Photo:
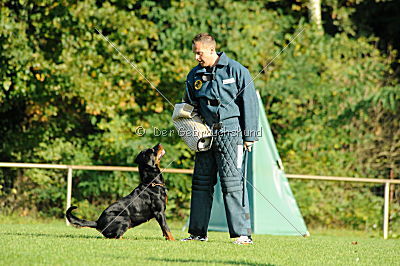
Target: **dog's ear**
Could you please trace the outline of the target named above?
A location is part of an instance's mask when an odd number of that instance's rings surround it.
[[[154,149],[148,149],[146,152],[146,159],[147,159],[146,161],[149,166],[155,166],[155,162],[156,156],[155,158],[154,151],[155,153]]]
[[[154,166],[155,164],[155,158],[156,160],[154,153],[154,149],[146,149],[148,150],[141,151],[137,157],[136,158],[134,162],[137,164],[145,164],[150,166]]]
[[[137,156],[135,159],[134,163],[139,164],[143,162],[144,153],[142,150]]]

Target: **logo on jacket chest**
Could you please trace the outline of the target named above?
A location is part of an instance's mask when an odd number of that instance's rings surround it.
[[[197,90],[200,90],[203,84],[201,80],[196,80],[194,84],[194,88]]]

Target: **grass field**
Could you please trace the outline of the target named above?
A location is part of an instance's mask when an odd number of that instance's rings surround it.
[[[68,227],[61,220],[48,222],[29,220],[27,224],[19,224],[6,219],[0,219],[0,265],[45,264],[75,264],[79,265],[120,264],[135,264],[170,265],[187,263],[201,265],[209,264],[216,265],[351,265],[400,265],[400,239],[383,240],[380,236],[366,236],[360,232],[346,231],[311,231],[311,237],[305,238],[298,236],[272,236],[254,235],[255,244],[251,246],[237,246],[232,244],[227,233],[209,232],[210,242],[184,242],[176,241],[172,242],[163,240],[160,229],[154,221],[129,230],[122,240],[111,240],[103,238],[96,230],[87,228],[79,229]],[[172,223],[171,227],[174,237],[178,239],[188,235],[181,231],[182,223]]]

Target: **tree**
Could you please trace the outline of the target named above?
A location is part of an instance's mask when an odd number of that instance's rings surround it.
[[[310,21],[315,24],[320,31],[324,30],[323,29],[322,27],[321,12],[321,1],[319,0],[309,0],[308,4],[309,16]]]

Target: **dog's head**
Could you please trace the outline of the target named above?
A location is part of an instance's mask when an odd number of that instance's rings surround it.
[[[165,153],[165,151],[161,144],[157,144],[152,148],[147,149],[140,152],[137,156],[135,160],[135,163],[140,164],[138,165],[144,166],[146,165],[155,168],[159,168],[160,161],[162,157]]]

